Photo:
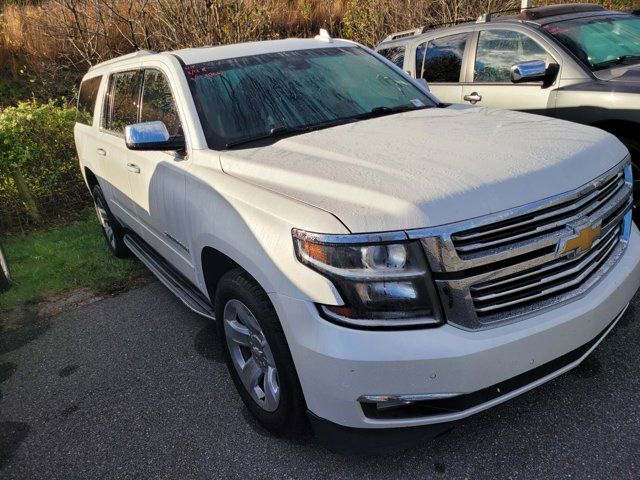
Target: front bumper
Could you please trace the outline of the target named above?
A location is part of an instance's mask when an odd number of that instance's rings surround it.
[[[315,416],[341,426],[362,429],[390,428],[440,424],[464,418],[521,394],[563,373],[579,364],[607,334],[640,286],[640,234],[634,226],[626,250],[616,266],[584,297],[518,322],[487,330],[469,332],[450,325],[432,329],[396,331],[373,331],[355,330],[332,324],[321,318],[312,303],[276,294],[270,295],[284,328],[309,410]],[[362,395],[425,394],[453,394],[468,395],[495,386],[549,363],[585,345],[589,346],[575,358],[529,383],[502,394],[488,396],[486,401],[472,404],[458,411],[418,416],[391,418],[374,418],[366,414],[358,400]]]

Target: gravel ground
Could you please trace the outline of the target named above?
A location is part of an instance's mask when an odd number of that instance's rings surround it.
[[[327,451],[310,438],[290,442],[273,437],[256,425],[241,402],[228,375],[211,324],[190,312],[156,281],[145,286],[44,320],[27,322],[22,329],[0,333],[0,479],[43,479],[146,478],[159,479],[226,478],[321,479],[414,478],[502,478],[525,479],[556,478],[606,478],[627,479],[640,478],[640,372],[640,295],[636,297],[625,317],[588,360],[571,372],[531,392],[467,420],[446,435],[402,453],[375,457],[347,457]]]

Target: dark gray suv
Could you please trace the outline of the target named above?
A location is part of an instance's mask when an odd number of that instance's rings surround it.
[[[542,114],[599,127],[619,137],[630,150],[635,166],[636,180],[640,179],[640,39],[640,18],[630,13],[613,12],[592,4],[570,4],[533,8],[522,11],[519,15],[494,18],[485,14],[476,21],[445,28],[432,29],[425,27],[390,35],[375,48],[378,52],[413,76],[426,80],[432,92],[444,103],[468,103],[481,106],[505,108]]]

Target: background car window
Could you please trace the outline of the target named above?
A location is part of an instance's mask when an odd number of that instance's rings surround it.
[[[417,77],[422,78],[431,83],[439,83],[448,82],[458,83],[460,80],[462,61],[468,35],[465,33],[435,39],[420,45],[417,50],[416,57],[416,69],[418,73]]]
[[[543,27],[547,32],[567,47],[586,65],[592,70],[599,70],[618,65],[630,65],[640,63],[640,18],[629,15],[616,15],[607,16],[587,17],[552,23]]]
[[[92,125],[96,102],[98,92],[102,78],[102,76],[98,76],[86,80],[82,82],[78,96],[78,100],[76,122],[88,125]]]
[[[547,62],[547,52],[537,43],[525,34],[508,30],[482,30],[478,42],[474,71],[474,82],[497,83],[511,83],[510,70],[513,65],[527,61],[539,60]]]
[[[405,53],[405,46],[400,46],[396,47],[391,47],[379,50],[378,53],[382,55],[393,63],[400,68],[403,68]]]
[[[144,72],[140,120],[140,122],[157,121],[162,121],[166,126],[170,136],[181,135],[182,131],[179,117],[171,90],[167,80],[163,73],[158,70],[153,69],[149,69]]]
[[[111,75],[110,80],[109,94],[107,98],[107,103],[103,120],[103,128],[116,133],[123,134],[125,126],[137,123],[138,115],[138,105],[140,82],[140,75],[138,71],[128,71],[124,72],[119,72]]]

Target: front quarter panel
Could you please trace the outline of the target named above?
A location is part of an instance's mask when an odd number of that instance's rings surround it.
[[[197,268],[197,281],[202,291],[206,293],[206,289],[201,255],[204,248],[211,247],[226,255],[250,273],[268,293],[276,293],[299,299],[334,305],[342,303],[339,295],[329,280],[300,263],[295,255],[291,230],[296,228],[327,233],[349,233],[345,226],[332,214],[238,179],[224,173],[220,168],[218,156],[214,151],[197,151],[197,158],[187,176],[187,209],[191,231],[191,245]]]
[[[558,90],[556,108],[558,117],[567,120],[585,124],[592,124],[607,121],[624,121],[640,124],[640,90],[636,92],[623,91],[606,81],[588,81],[578,83],[564,82]]]

